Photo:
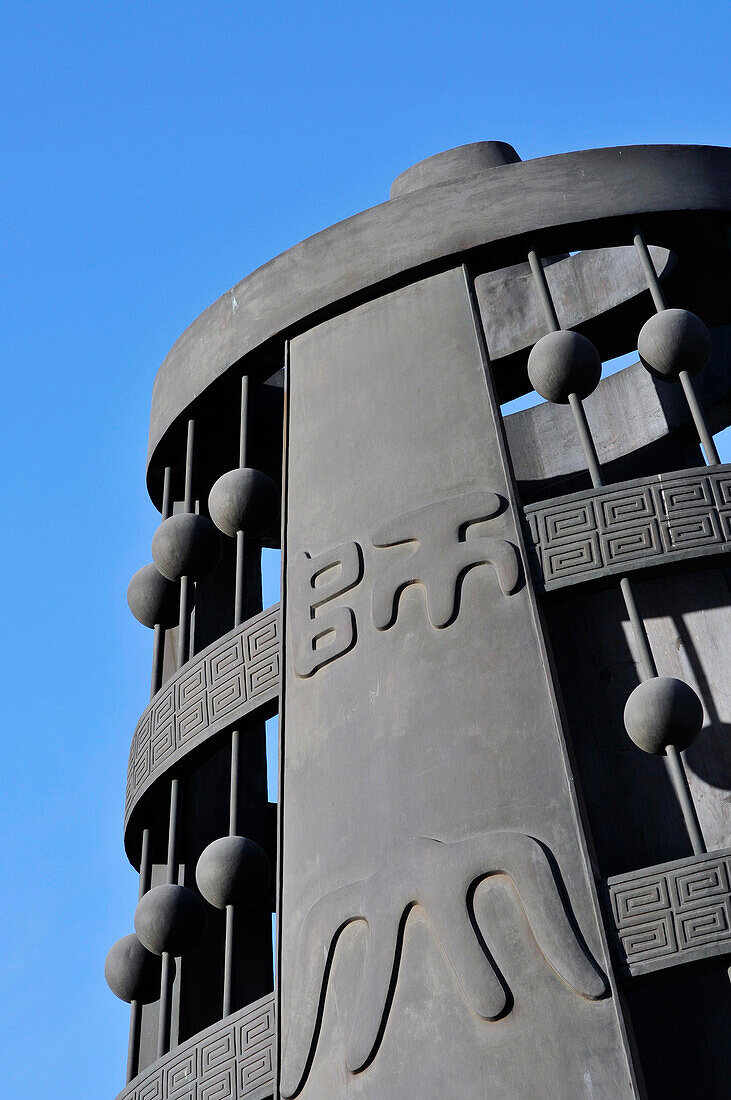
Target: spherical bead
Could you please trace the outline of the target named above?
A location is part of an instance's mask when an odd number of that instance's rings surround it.
[[[274,481],[261,471],[249,468],[239,468],[227,472],[218,479],[211,490],[208,503],[210,515],[217,527],[225,534],[233,538],[239,530],[255,536],[261,536],[277,521],[280,508],[280,493]]]
[[[221,555],[220,536],[210,520],[194,513],[179,513],[163,521],[154,534],[152,542],[152,556],[160,572],[171,581],[178,581],[183,575],[196,579],[208,573],[217,565]]]
[[[105,963],[105,978],[112,992],[119,998],[128,1003],[135,1000],[142,1004],[152,1003],[160,997],[161,959],[146,949],[140,941],[137,935],[133,933],[124,937],[115,943],[108,953]]]
[[[705,324],[694,313],[679,309],[668,309],[652,316],[642,327],[638,340],[638,353],[643,364],[654,377],[667,381],[677,380],[681,371],[685,370],[691,375],[697,374],[708,362],[712,349],[711,336]]]
[[[127,599],[129,607],[136,619],[144,625],[153,628],[159,624],[166,628],[176,625],[179,617],[179,590],[176,585],[161,574],[156,565],[151,563],[142,567],[131,578],[127,592]]]
[[[207,923],[205,907],[199,897],[190,890],[180,885],[167,884],[155,887],[140,898],[135,912],[134,921],[137,934],[143,945],[156,956],[166,952],[175,956],[183,955],[198,943],[205,934]]]
[[[223,909],[231,903],[247,908],[261,901],[267,890],[270,880],[270,866],[268,857],[262,848],[252,840],[238,836],[227,836],[219,839],[208,845],[201,855],[196,870],[196,882],[203,897],[215,908]]]
[[[661,754],[671,744],[681,751],[688,747],[697,737],[703,725],[703,709],[701,701],[693,689],[684,681],[670,677],[656,677],[638,685],[630,695],[625,706],[624,717],[625,728],[632,741],[644,751],[653,754]]]
[[[568,403],[570,394],[574,393],[582,399],[592,393],[600,380],[602,366],[600,356],[593,344],[583,336],[571,330],[562,330],[549,333],[541,338],[533,347],[528,358],[528,373],[531,384],[539,395],[553,403]]]

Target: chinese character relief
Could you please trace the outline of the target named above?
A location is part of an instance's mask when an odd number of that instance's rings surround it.
[[[356,1003],[343,1006],[347,1014],[345,1059],[348,1069],[355,1074],[369,1065],[377,1054],[398,977],[404,928],[412,907],[423,906],[465,1001],[483,1020],[496,1020],[511,1010],[503,978],[481,945],[471,901],[475,885],[490,876],[503,875],[510,880],[543,958],[563,983],[581,997],[596,1001],[606,993],[606,981],[579,938],[563,904],[554,866],[541,842],[519,832],[492,832],[451,843],[428,837],[415,837],[393,849],[386,862],[367,879],[347,885],[317,900],[303,921],[293,982],[288,991],[290,1029],[284,1040],[281,1092],[284,1098],[295,1097],[305,1085],[315,1053],[333,959],[339,937],[347,925],[360,920],[368,925],[368,948]]]
[[[378,529],[373,539],[374,546],[384,548],[407,547],[411,552],[393,562],[389,555],[386,573],[378,577],[373,586],[372,604],[374,625],[380,630],[389,628],[396,620],[400,595],[408,585],[421,584],[425,590],[428,616],[432,626],[439,629],[446,627],[458,614],[459,588],[461,579],[468,570],[482,564],[491,564],[494,568],[503,594],[508,595],[516,590],[520,577],[520,564],[516,548],[504,539],[492,537],[477,530],[484,522],[498,515],[503,510],[503,502],[497,494],[487,491],[477,491],[427,505],[391,520]]]
[[[485,524],[504,511],[504,499],[491,491],[473,491],[413,510],[391,520],[378,529],[371,542],[377,553],[372,584],[372,616],[374,626],[381,632],[396,623],[401,593],[412,584],[424,587],[428,619],[433,628],[444,629],[458,617],[462,577],[469,570],[482,565],[492,565],[504,596],[516,592],[521,580],[521,562],[516,547],[504,539],[484,533]],[[289,579],[293,657],[296,674],[304,679],[352,648],[358,636],[354,610],[346,605],[331,606],[332,602],[359,584],[363,576],[363,556],[358,543],[348,542],[313,557],[306,551],[294,555],[289,566]]]
[[[359,546],[352,541],[312,557],[307,551],[294,556],[289,568],[292,634],[290,643],[293,647],[295,670],[300,677],[306,678],[332,660],[348,651],[355,644],[356,636],[355,616],[351,608],[326,606],[359,583],[362,575],[362,556]]]

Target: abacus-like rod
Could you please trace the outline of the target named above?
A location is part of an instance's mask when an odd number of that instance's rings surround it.
[[[681,371],[678,376],[700,441],[704,451],[707,465],[720,464],[720,458],[706,421],[705,414],[697,397],[692,378],[687,371]],[[668,306],[643,234],[638,228],[634,236],[634,241],[653,300],[657,313],[663,312]]]
[[[694,854],[699,855],[707,851],[701,832],[700,824],[692,797],[684,765],[676,745],[668,745],[665,752],[665,763],[676,793]]]
[[[245,619],[246,589],[246,542],[244,532],[240,531],[236,535],[235,597],[234,610],[234,625],[239,625]],[[242,379],[241,394],[240,416],[239,467],[243,469],[247,465],[248,431],[249,379],[245,374]]]
[[[720,457],[714,441],[708,427],[704,413],[697,396],[691,375],[684,370],[679,373],[679,380],[682,386],[694,423],[697,432],[704,451],[707,465],[715,465],[720,464]]]
[[[187,660],[190,641],[189,577],[183,576],[180,581],[180,599],[178,651],[178,667],[182,666]],[[184,496],[184,512],[193,512],[193,466],[195,423],[194,419],[189,419],[187,427]]]
[[[227,905],[226,912],[224,955],[224,976],[222,1013],[225,1018],[233,1011],[235,943],[235,906]],[[240,625],[244,621],[246,598],[246,538],[244,532],[238,531],[236,537],[235,588],[234,609],[234,626]],[[229,820],[229,836],[237,836],[240,741],[240,730],[236,728],[232,732],[231,741]],[[248,431],[249,378],[244,374],[241,384],[239,452],[239,465],[242,469],[247,465]]]
[[[585,456],[593,487],[600,487],[604,485],[604,480],[594,442],[588,423],[582,401],[576,393],[571,393],[568,398],[574,417],[577,430]]]
[[[234,953],[235,949],[234,940],[235,908],[230,904],[226,906],[225,928],[224,965],[224,981],[222,1013],[224,1018],[233,1011],[233,1001]]]
[[[233,836],[237,835],[238,812],[238,782],[240,747],[240,732],[237,728],[232,731],[231,748],[231,769],[230,788],[229,811],[229,835]]]
[[[162,686],[166,632],[164,625],[157,623],[154,628],[153,653],[151,676],[151,685],[150,698],[152,699]],[[171,467],[167,466],[164,472],[162,514],[162,520],[169,518],[171,511]]]
[[[139,1053],[140,1047],[142,1007],[137,1000],[132,1000],[130,1007],[130,1027],[127,1066],[127,1084],[137,1075],[139,1067]],[[138,897],[141,898],[149,890],[151,865],[150,856],[151,830],[145,827],[142,836],[140,866],[140,876]]]
[[[131,1082],[138,1073],[141,1030],[141,1006],[137,1000],[133,1000],[130,1005],[130,1027],[128,1047],[128,1055],[126,1073],[126,1083]]]
[[[176,875],[177,839],[179,811],[179,786],[180,782],[177,777],[171,780],[168,843],[167,866],[166,872],[168,884],[175,884]]]
[[[528,261],[540,299],[546,322],[550,331],[559,331],[560,326],[542,263],[535,250],[530,250],[528,254]]]
[[[696,810],[693,801],[684,765],[676,746],[671,745],[666,748],[664,762],[671,781],[694,853],[700,854],[706,851]],[[657,676],[657,667],[651,648],[645,624],[638,611],[631,582],[627,576],[620,579],[620,587],[639,653],[642,678],[648,680]]]
[[[637,227],[634,236],[634,245],[639,257],[648,286],[657,312],[663,312],[667,307],[665,296],[642,231]]]
[[[573,393],[568,396],[580,441],[585,455],[591,480],[594,487],[601,487],[604,482],[598,457],[592,435],[588,423],[582,401],[577,394]],[[550,331],[560,331],[560,325],[541,260],[535,250],[529,250],[528,261],[539,296],[546,323]]]
[[[163,952],[162,957],[161,984],[161,994],[159,1011],[157,1057],[163,1057],[170,1048],[171,1011],[172,1007],[172,989],[174,977],[172,956],[167,952]]]
[[[157,1056],[161,1057],[168,1052],[170,1045],[171,1013],[174,974],[172,956],[167,952],[162,953],[161,990],[158,1027],[158,1043]],[[179,779],[175,778],[171,781],[166,881],[170,884],[175,883],[176,877],[177,840],[179,812]]]
[[[665,761],[694,852],[699,853],[705,850],[684,766],[676,747],[671,745],[666,752]],[[638,611],[630,579],[624,576],[620,581],[620,587],[639,652],[643,678],[648,679],[657,676],[657,669],[644,622]],[[569,399],[593,486],[602,487],[604,480],[596,450],[581,399],[573,392]],[[554,331],[560,327],[542,264],[536,252],[531,250],[528,257],[531,270],[538,290],[547,324]],[[638,229],[633,239],[658,313],[666,308],[665,298],[643,235]],[[688,376],[689,405],[702,441],[704,437],[699,426],[699,421],[705,429],[705,420],[696,399],[691,380]],[[711,439],[711,450],[707,454],[716,453]],[[694,407],[698,409],[699,419],[694,412]]]
[[[629,577],[622,577],[620,581],[620,588],[638,649],[643,679],[650,679],[657,676],[657,669],[644,622],[638,611],[632,586]]]

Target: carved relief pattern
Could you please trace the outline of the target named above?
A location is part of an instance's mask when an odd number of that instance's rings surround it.
[[[476,566],[492,564],[503,596],[514,593],[524,577],[517,548],[506,540],[487,533],[486,523],[504,512],[507,502],[495,492],[473,491],[432,503],[393,518],[379,528],[371,539],[374,549],[387,551],[378,555],[372,583],[371,605],[373,624],[378,631],[388,630],[397,620],[401,593],[409,586],[418,585],[424,588],[428,618],[432,628],[442,629],[452,624],[459,612],[461,582],[465,573]],[[348,542],[316,555],[303,551],[293,554],[288,568],[290,632],[294,668],[298,677],[305,679],[353,648],[357,641],[358,627],[353,607],[331,603],[357,586],[365,576],[362,549],[358,542]]]
[[[433,932],[446,957],[465,1001],[483,1020],[496,1020],[510,1010],[505,983],[478,940],[471,907],[471,886],[495,874],[509,877],[543,956],[559,980],[579,996],[592,1000],[603,997],[606,983],[571,922],[560,892],[557,872],[543,844],[531,836],[515,832],[491,832],[450,843],[419,835],[389,853],[388,858],[369,878],[346,885],[318,899],[302,921],[293,983],[289,991],[289,1030],[284,1039],[281,1095],[289,1099],[298,1095],[306,1082],[319,1037],[319,1017],[326,996],[332,959],[344,927],[356,921],[365,922],[369,931],[367,953],[356,1004],[339,1003],[338,1011],[345,1021],[345,1063],[353,1074],[367,1067],[376,1055],[388,1015],[392,990],[397,982],[405,924],[412,908],[419,904],[428,914]]]
[[[623,962],[631,975],[638,975],[691,961],[731,953],[731,850],[723,850],[613,877],[608,880],[612,915]]]
[[[139,797],[173,763],[218,731],[269,702],[278,695],[280,654],[279,605],[275,605],[236,628],[198,654],[164,685],[142,715],[133,738],[129,761],[125,818],[126,824]]]
[[[198,1034],[146,1069],[118,1095],[117,1100],[260,1100],[273,1096],[274,1082],[275,1001],[272,993]]]
[[[710,468],[706,467],[630,481],[527,506],[524,510],[537,584],[548,591],[603,577],[724,551],[731,547],[731,465]]]

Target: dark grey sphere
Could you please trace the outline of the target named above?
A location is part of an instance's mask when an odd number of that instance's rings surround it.
[[[680,309],[668,309],[652,316],[641,329],[638,340],[638,353],[643,364],[654,377],[668,381],[676,380],[683,369],[694,376],[706,365],[711,355],[712,345],[710,333],[703,321],[693,313]]]
[[[162,522],[154,534],[152,542],[152,556],[160,572],[171,581],[178,581],[183,575],[196,579],[207,574],[217,565],[221,555],[221,545],[219,533],[208,518],[192,513],[181,513],[172,516]]]
[[[280,509],[280,493],[274,481],[262,472],[251,468],[239,468],[227,472],[218,479],[210,492],[208,504],[210,515],[217,527],[225,534],[233,538],[239,530],[256,537],[262,535],[277,521]]]
[[[271,874],[269,860],[263,849],[252,840],[238,836],[227,836],[210,843],[200,856],[196,870],[196,882],[203,897],[215,908],[222,909],[232,903],[247,909],[261,901],[268,888]]]
[[[145,948],[136,934],[132,933],[117,941],[108,952],[105,963],[105,978],[112,992],[119,998],[127,1003],[136,1000],[143,1005],[156,1001],[160,995],[161,969],[161,959]]]
[[[600,380],[602,365],[598,351],[587,338],[571,330],[561,330],[544,335],[533,347],[528,358],[528,373],[531,384],[538,394],[553,403],[568,403],[570,394],[574,393],[582,399],[592,393]]]
[[[138,570],[130,580],[127,592],[127,599],[129,607],[136,619],[144,625],[153,628],[159,624],[167,628],[177,625],[179,614],[179,587],[162,575],[155,564],[151,563]]]
[[[144,895],[138,903],[134,917],[135,929],[142,944],[156,956],[166,952],[174,956],[183,955],[198,943],[205,934],[207,923],[205,907],[199,896],[185,887],[173,884],[156,886]]]
[[[625,706],[624,715],[625,728],[632,741],[644,751],[653,754],[662,754],[669,745],[673,745],[681,751],[688,747],[697,737],[703,725],[703,709],[701,701],[695,692],[685,681],[670,677],[656,677],[639,684],[630,695]]]

